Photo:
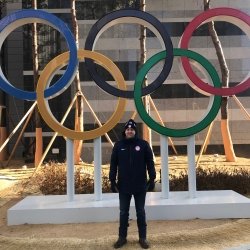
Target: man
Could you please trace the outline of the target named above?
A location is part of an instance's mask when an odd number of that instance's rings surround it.
[[[134,197],[137,219],[137,223],[139,235],[139,243],[144,250],[150,247],[146,237],[146,231],[147,223],[146,225],[145,205],[146,191],[152,191],[155,185],[154,181],[156,177],[156,173],[153,158],[153,153],[147,141],[138,138],[136,124],[134,120],[130,119],[125,125],[123,133],[123,139],[119,141],[114,145],[111,157],[110,166],[109,179],[111,183],[111,188],[113,192],[119,192],[119,200],[120,214],[119,237],[117,241],[114,245],[114,248],[119,248],[127,243],[127,233],[129,214],[130,203],[132,196]],[[147,171],[149,176],[149,180],[147,183]]]

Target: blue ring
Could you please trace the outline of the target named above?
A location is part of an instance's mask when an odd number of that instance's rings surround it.
[[[158,77],[151,83],[147,86],[142,89],[142,96],[149,94],[153,92],[164,83],[168,76],[172,67],[174,57],[173,52],[173,45],[170,36],[168,32],[160,21],[152,15],[146,12],[138,10],[128,9],[122,9],[107,14],[100,19],[92,26],[86,39],[85,46],[85,50],[93,50],[96,40],[101,30],[109,24],[113,22],[116,23],[116,20],[126,17],[141,19],[152,26],[157,30],[161,37],[165,46],[165,50],[169,51],[164,59],[164,63],[163,68],[160,73]],[[88,71],[92,78],[98,86],[108,93],[114,96],[133,99],[134,95],[134,91],[124,90],[118,89],[106,82],[103,78],[99,76],[96,70],[94,62],[90,59],[86,58],[85,63]]]
[[[66,40],[67,44],[69,48],[70,54],[69,62],[64,74],[51,86],[45,90],[45,98],[52,98],[58,95],[66,89],[71,83],[75,75],[77,68],[78,64],[77,49],[74,37],[73,37],[72,33],[66,24],[60,19],[54,15],[44,11],[38,10],[30,10],[23,10],[15,12],[3,18],[0,22],[0,39],[1,37],[1,33],[11,24],[21,19],[28,19],[28,21],[23,23],[24,24],[32,22],[36,19],[35,21],[43,23],[42,21],[47,24],[52,26],[56,29],[63,35]],[[7,79],[0,74],[0,88],[7,93],[19,99],[33,101],[31,100],[36,100],[36,92],[25,91],[17,88],[12,85]],[[8,32],[6,36],[5,39],[9,34]],[[14,27],[16,28],[20,26]]]

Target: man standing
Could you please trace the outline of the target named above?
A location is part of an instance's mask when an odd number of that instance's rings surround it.
[[[119,248],[127,243],[127,233],[129,214],[130,203],[132,196],[134,197],[137,219],[137,223],[139,235],[139,243],[144,250],[150,247],[146,237],[146,229],[147,225],[146,223],[145,204],[146,192],[153,190],[155,185],[154,181],[156,177],[156,173],[153,158],[153,153],[147,141],[138,138],[136,124],[131,118],[125,125],[123,133],[123,139],[119,141],[114,145],[111,157],[110,166],[109,179],[111,183],[111,188],[113,192],[119,192],[120,223],[119,228],[119,237],[117,241],[114,245],[114,248]],[[149,181],[147,181],[147,172],[149,177]]]

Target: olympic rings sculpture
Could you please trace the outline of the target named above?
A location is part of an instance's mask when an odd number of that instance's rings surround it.
[[[29,92],[15,88],[5,77],[0,68],[0,88],[7,93],[19,99],[32,101],[37,100],[39,110],[45,122],[55,131],[64,136],[71,139],[84,140],[94,139],[104,134],[113,128],[120,120],[125,110],[126,98],[134,98],[135,103],[138,113],[144,122],[152,129],[162,135],[174,137],[185,137],[198,133],[210,124],[215,118],[219,110],[222,96],[227,96],[236,94],[250,88],[250,81],[249,76],[235,87],[221,88],[221,82],[215,69],[207,59],[195,52],[188,49],[190,39],[194,30],[203,24],[212,20],[222,20],[230,22],[241,28],[250,38],[250,16],[239,10],[228,8],[217,8],[202,12],[192,20],[185,30],[180,40],[179,47],[174,49],[169,35],[160,22],[153,16],[148,13],[137,10],[120,10],[109,13],[99,20],[92,27],[86,39],[85,48],[77,50],[73,35],[65,23],[52,14],[39,10],[23,10],[15,12],[7,16],[0,21],[0,49],[7,36],[16,28],[27,23],[38,22],[50,25],[59,31],[65,38],[70,52],[66,52],[58,56],[49,62],[40,75],[37,86],[36,92]],[[47,99],[52,98],[62,93],[70,84],[76,73],[79,61],[84,60],[91,76],[98,86],[108,93],[118,97],[118,103],[115,112],[107,122],[99,128],[90,131],[78,132],[64,127],[56,120],[51,111]],[[188,128],[182,129],[172,129],[162,126],[153,120],[146,112],[142,100],[142,96],[150,94],[162,85],[168,76],[171,70],[174,56],[180,57],[181,62],[180,66],[183,76],[192,87],[202,93],[211,95],[207,113],[200,122]],[[136,77],[133,91],[126,90],[126,85],[122,74],[115,64],[108,58],[94,51],[95,44],[100,35],[108,28],[118,23],[135,23],[143,25],[151,29],[155,34],[162,44],[163,50],[150,58],[147,61],[140,69]],[[145,76],[151,68],[161,60],[165,61],[164,62],[163,68],[159,75],[151,84],[144,88],[142,86]],[[212,81],[209,85],[201,80],[192,70],[189,59],[196,61],[206,70]],[[111,73],[119,88],[113,87],[98,75],[95,69],[95,63],[99,64]],[[68,65],[64,74],[56,83],[50,86],[50,82],[57,69],[61,68],[66,65]]]

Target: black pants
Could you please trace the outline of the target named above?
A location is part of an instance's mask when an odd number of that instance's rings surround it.
[[[141,192],[139,193],[131,194],[123,193],[119,193],[120,211],[120,217],[119,236],[122,237],[127,237],[127,231],[129,215],[130,202],[133,194],[134,198],[136,211],[137,220],[137,224],[140,238],[146,238],[146,228],[147,226],[146,221],[145,208],[145,204],[146,192]]]

